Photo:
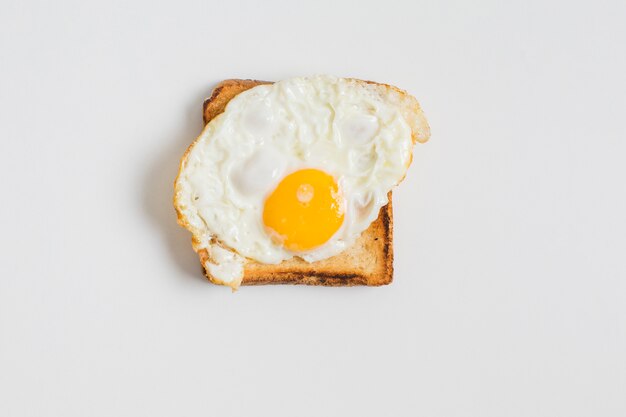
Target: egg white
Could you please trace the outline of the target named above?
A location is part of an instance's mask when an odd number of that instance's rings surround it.
[[[194,235],[196,249],[209,247],[215,239],[241,256],[272,265],[297,255],[310,262],[334,256],[347,248],[377,217],[380,208],[387,203],[387,192],[402,179],[410,162],[413,145],[411,123],[406,114],[406,107],[399,92],[354,80],[323,76],[284,80],[270,85],[260,85],[239,94],[228,103],[224,112],[210,122],[190,149],[182,165],[176,184],[176,206]],[[316,168],[336,177],[343,196],[346,210],[344,221],[338,232],[326,243],[310,251],[294,253],[273,242],[263,223],[264,200],[287,174],[304,168]]]

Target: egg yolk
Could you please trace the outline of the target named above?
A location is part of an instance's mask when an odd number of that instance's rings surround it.
[[[302,251],[310,249],[325,243],[337,232],[344,220],[344,208],[338,185],[333,177],[320,170],[314,169],[303,169],[286,176],[269,196],[265,202],[263,217],[264,224],[273,238],[289,250],[296,251]]]

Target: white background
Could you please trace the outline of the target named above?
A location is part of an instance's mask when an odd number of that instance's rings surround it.
[[[7,416],[462,416],[626,416],[626,158],[625,3],[621,1],[418,2],[378,1],[251,2],[186,1],[30,2],[4,0],[0,7],[0,416]],[[172,202],[172,186],[181,154],[201,129],[201,102],[220,79],[237,77],[275,80],[320,72],[397,84],[419,98],[432,126],[432,141],[415,149],[415,160],[404,183],[395,192],[396,281],[384,288],[243,287],[237,294],[204,281],[187,232],[176,225]]]

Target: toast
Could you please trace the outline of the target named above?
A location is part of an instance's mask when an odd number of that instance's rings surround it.
[[[296,257],[284,261],[276,265],[260,263],[247,259],[245,263],[242,285],[283,284],[291,284],[341,286],[365,285],[374,286],[386,285],[392,282],[393,274],[393,219],[391,198],[393,193],[389,192],[389,203],[380,210],[378,217],[350,248],[333,257],[310,263]],[[211,97],[204,101],[203,112],[204,124],[208,123],[215,117],[223,112],[228,102],[239,93],[258,85],[270,83],[264,81],[231,79],[223,81],[215,87]],[[198,252],[202,265],[207,261],[208,255],[206,248]],[[205,275],[209,276],[205,268]]]

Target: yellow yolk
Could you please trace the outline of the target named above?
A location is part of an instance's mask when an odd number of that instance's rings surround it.
[[[325,243],[337,232],[344,220],[344,209],[338,186],[334,178],[322,171],[315,169],[305,169],[295,172],[285,177],[270,195],[265,202],[263,217],[264,224],[270,233],[274,237],[288,249],[294,251],[302,251],[310,249]]]

